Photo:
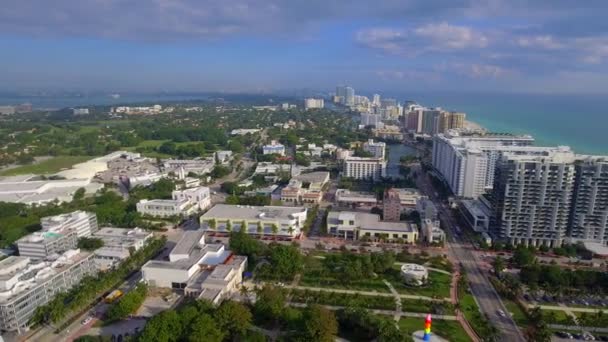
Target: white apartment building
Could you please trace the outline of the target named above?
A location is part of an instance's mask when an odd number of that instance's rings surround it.
[[[28,257],[34,260],[39,260],[44,259],[52,255],[62,253],[67,250],[76,248],[78,243],[78,237],[76,231],[68,229],[56,231],[46,231],[36,232],[26,235],[15,242],[20,256]]]
[[[372,154],[373,157],[378,158],[385,159],[385,155],[386,145],[384,142],[374,142],[373,138],[368,140],[368,141],[363,144],[363,150]]]
[[[154,217],[171,217],[178,216],[182,217],[190,215],[196,212],[204,210],[211,205],[211,200],[209,188],[205,187],[194,188],[181,190],[176,190],[172,192],[172,199],[164,199],[142,200],[137,204],[137,212],[146,215]]]
[[[185,231],[182,237],[170,253],[168,261],[154,260],[148,261],[142,268],[142,277],[147,284],[153,287],[168,288],[183,291],[186,296],[201,299],[205,299],[215,304],[219,303],[223,298],[227,298],[238,290],[238,286],[242,281],[242,275],[247,266],[247,257],[235,255],[221,244],[206,244],[203,230],[196,231]]]
[[[244,223],[247,234],[271,236],[276,235],[273,231],[273,225],[277,228],[276,236],[290,239],[296,237],[300,234],[305,222],[307,213],[307,209],[303,207],[261,206],[243,206],[237,205],[217,204],[200,217],[201,226],[210,232],[227,233],[231,231],[239,231]]]
[[[314,109],[320,109],[324,108],[324,99],[308,98],[307,97],[304,101],[304,106],[305,110]]]
[[[266,145],[263,146],[263,153],[264,155],[273,154],[278,154],[282,156],[286,155],[285,154],[285,146],[279,143],[275,140],[272,140],[270,144]]]
[[[56,294],[67,291],[80,282],[83,277],[96,274],[96,270],[91,253],[74,250],[69,250],[53,260],[37,261],[27,257],[17,256],[11,256],[0,261],[0,331],[15,331],[19,333],[28,328],[28,324],[36,309],[52,300]]]
[[[575,179],[574,153],[567,151],[553,153],[548,156],[540,156],[520,155],[513,153],[504,153],[499,163],[492,196],[495,222],[492,227],[494,237],[507,240],[513,244],[519,244],[539,246],[544,245],[552,247],[560,246],[566,237]]]
[[[153,233],[138,228],[130,229],[105,227],[101,229],[93,234],[93,238],[100,238],[103,242],[103,247],[99,248],[94,251],[94,262],[100,270],[106,270],[121,262],[130,256],[132,252],[137,251],[145,246],[148,242],[153,237]]]
[[[412,188],[393,188],[392,190],[398,194],[401,206],[405,208],[416,209],[417,203],[422,200],[427,199],[427,196],[423,195],[418,189]]]
[[[96,214],[82,211],[75,211],[70,213],[47,217],[42,218],[41,221],[42,231],[53,232],[65,230],[74,230],[77,234],[78,237],[87,237],[98,230],[98,226]]]
[[[386,161],[381,158],[348,157],[344,161],[344,176],[347,177],[357,179],[367,179],[376,181],[386,176]]]
[[[479,135],[461,136],[457,132],[451,131],[445,134],[438,134],[433,139],[433,147],[432,160],[433,166],[442,176],[454,194],[461,197],[476,198],[492,189],[497,162],[503,153],[509,153],[521,155],[528,155],[547,156],[559,151],[570,151],[569,147],[562,146],[554,147],[544,147],[530,146],[534,141],[532,137],[528,136],[494,135]]]

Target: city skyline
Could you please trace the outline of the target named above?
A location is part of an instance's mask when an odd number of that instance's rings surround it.
[[[2,91],[52,90],[115,91],[217,91],[248,92],[303,88],[331,90],[335,84],[347,84],[356,89],[439,91],[478,91],[544,93],[602,93],[608,82],[602,75],[608,68],[608,27],[603,20],[608,4],[598,1],[587,2],[585,8],[576,7],[567,1],[501,1],[387,1],[379,3],[364,1],[336,1],[329,4],[313,1],[302,3],[290,1],[231,1],[219,3],[183,0],[170,2],[162,1],[144,3],[83,1],[76,4],[69,1],[54,2],[52,7],[39,0],[30,0],[11,4],[0,9],[0,39],[9,47],[0,58],[5,70]]]

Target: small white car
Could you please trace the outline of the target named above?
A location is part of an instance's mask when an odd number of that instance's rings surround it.
[[[92,321],[92,317],[88,317],[86,318],[82,321],[81,322],[82,325],[85,325],[91,322]]]
[[[506,315],[504,311],[502,310],[498,310],[497,312],[499,316],[504,317],[506,317]]]

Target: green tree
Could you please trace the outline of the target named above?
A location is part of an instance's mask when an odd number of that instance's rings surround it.
[[[80,239],[79,237],[77,244],[78,248],[83,249],[88,251],[92,251],[100,248],[104,246],[104,244],[103,240],[99,238],[89,237],[81,237]]]
[[[271,285],[268,284],[257,291],[257,299],[254,305],[254,312],[256,316],[265,321],[270,322],[276,322],[281,316],[285,306],[286,299],[284,291]]]
[[[269,260],[272,268],[271,274],[278,279],[292,279],[302,268],[303,261],[302,256],[298,248],[290,245],[282,245],[274,244],[270,246]]]
[[[334,341],[338,331],[338,324],[334,312],[319,305],[314,305],[306,309],[304,316],[304,326],[305,324],[304,334],[309,341],[330,342]]]
[[[195,342],[205,341],[208,342],[219,342],[223,341],[225,336],[223,332],[219,329],[217,324],[211,316],[207,314],[202,314],[193,321],[190,327],[188,337],[188,341]]]
[[[225,301],[220,305],[215,314],[215,318],[221,331],[227,331],[233,339],[239,336],[243,336],[251,325],[252,315],[249,309],[245,306],[239,303],[232,301]]]
[[[535,257],[532,251],[524,246],[520,246],[514,251],[513,256],[513,262],[520,268],[531,264],[535,262]]]
[[[84,188],[80,188],[76,190],[73,196],[73,201],[78,201],[83,199],[86,192],[86,189]]]
[[[210,229],[215,230],[217,226],[217,222],[216,219],[211,219],[208,221],[208,225]]]
[[[494,261],[493,264],[493,269],[495,274],[500,277],[501,274],[505,268],[505,264],[504,260],[501,256],[497,256]]]

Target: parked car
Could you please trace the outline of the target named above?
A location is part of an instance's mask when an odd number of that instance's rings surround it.
[[[91,322],[92,318],[93,317],[88,316],[90,317],[87,317],[82,321],[81,322],[82,325],[85,325]]]

